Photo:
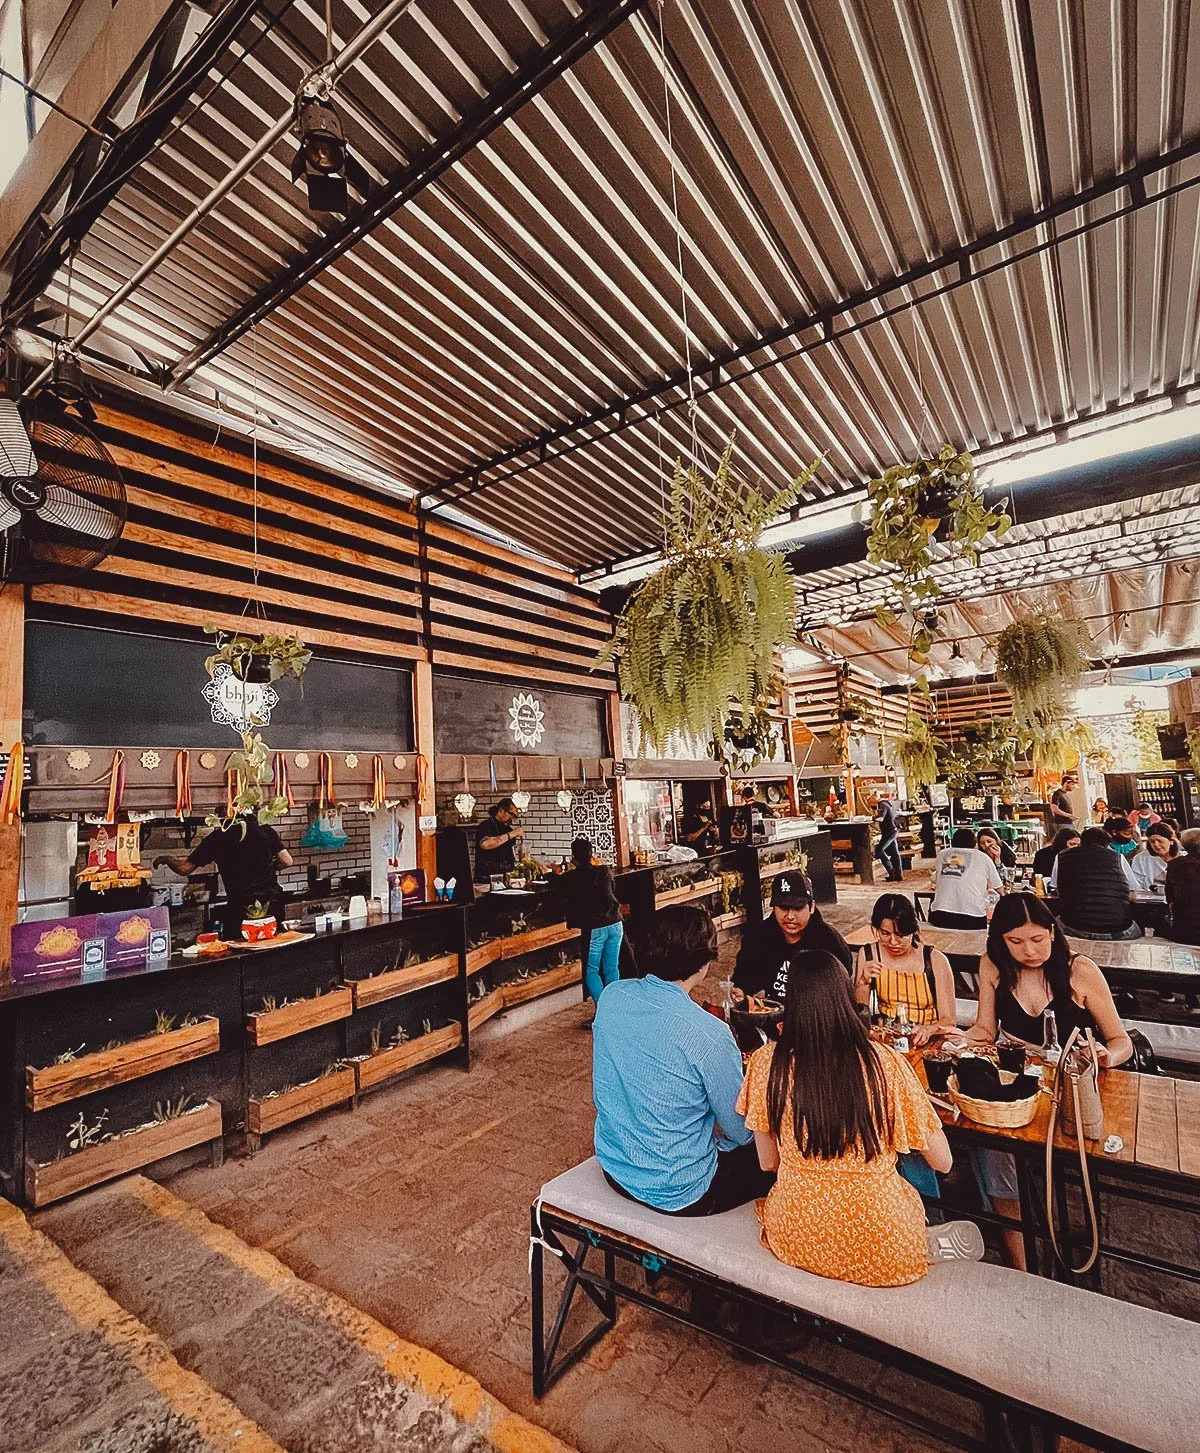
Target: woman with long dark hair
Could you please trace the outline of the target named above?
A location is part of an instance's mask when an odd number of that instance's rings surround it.
[[[953,1160],[942,1126],[906,1059],[890,1047],[872,1042],[856,1008],[844,967],[829,952],[799,954],[789,987],[780,1041],[759,1050],[751,1059],[737,1107],[754,1136],[762,1169],[778,1171],[776,1185],[758,1206],[764,1242],[780,1260],[820,1275],[870,1286],[901,1286],[921,1279],[931,1260],[979,1259],[983,1240],[973,1223],[952,1223],[927,1230],[920,1195],[896,1173],[897,1154],[920,1150],[936,1171],[948,1172]]]
[[[1100,1064],[1113,1067],[1130,1058],[1134,1048],[1117,1012],[1110,989],[1098,966],[1087,956],[1073,953],[1061,924],[1043,901],[1031,894],[1007,894],[996,906],[989,926],[986,952],[980,964],[977,1020],[967,1034],[969,1044],[992,1044],[1002,1029],[1007,1037],[1038,1048],[1044,1043],[1046,1010],[1053,1010],[1058,1043],[1064,1044],[1074,1028],[1089,1029],[1097,1036]],[[971,1161],[982,1190],[999,1214],[1016,1218],[1020,1212],[1015,1163],[1008,1153],[977,1149]],[[1012,1264],[1024,1268],[1023,1242],[1018,1232],[1004,1233]]]
[[[564,917],[568,926],[581,929],[588,939],[584,978],[585,991],[594,1003],[598,1002],[602,989],[619,978],[619,964],[623,935],[623,923],[611,870],[606,865],[593,861],[592,843],[586,837],[578,837],[571,844],[572,866],[560,879],[564,905]]]
[[[1032,869],[1034,875],[1040,875],[1045,880],[1049,879],[1059,855],[1065,850],[1079,843],[1081,835],[1077,828],[1071,826],[1060,828],[1055,834],[1051,842],[1038,849],[1033,856]]]
[[[903,1004],[906,1020],[915,1027],[911,1038],[918,1046],[939,1034],[953,1034],[957,1028],[954,981],[949,961],[943,953],[920,943],[919,926],[913,902],[901,893],[886,893],[877,898],[870,917],[876,943],[861,948],[856,962],[855,989],[857,1001],[864,1006],[869,1002],[871,987],[874,983],[882,1016],[895,1019]]]

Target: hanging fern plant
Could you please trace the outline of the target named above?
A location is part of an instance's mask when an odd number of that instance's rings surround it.
[[[995,645],[996,673],[1012,694],[1014,714],[1019,724],[1034,731],[1063,723],[1064,713],[1090,664],[1088,652],[1090,637],[1084,623],[1068,616],[1052,617],[1043,610],[1013,622],[1000,633]]]
[[[661,752],[674,736],[707,748],[722,742],[732,702],[751,718],[766,708],[776,650],[795,634],[795,582],[783,556],[760,547],[757,539],[770,519],[796,502],[814,472],[810,469],[772,499],[739,484],[730,473],[735,439],[731,437],[711,480],[677,460],[671,485],[666,539],[659,568],[640,585],[623,608],[613,640],[598,659],[617,663],[622,691],[637,710],[643,738]]]
[[[928,786],[936,782],[939,771],[938,750],[945,745],[934,733],[926,719],[911,710],[906,716],[903,736],[893,741],[891,747],[892,762],[904,776],[910,788]]]

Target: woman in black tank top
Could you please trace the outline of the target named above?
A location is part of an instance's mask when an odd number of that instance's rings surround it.
[[[1084,955],[1072,954],[1062,927],[1043,901],[1028,893],[1004,896],[995,908],[989,928],[986,953],[980,964],[978,1014],[967,1040],[976,1043],[992,1043],[1001,1029],[1009,1036],[1037,1046],[1043,1042],[1043,1014],[1048,1007],[1054,1011],[1059,1042],[1064,1045],[1073,1028],[1090,1029],[1098,1037],[1101,1064],[1112,1068],[1130,1058],[1133,1046],[1116,1010],[1108,984],[1096,964]]]

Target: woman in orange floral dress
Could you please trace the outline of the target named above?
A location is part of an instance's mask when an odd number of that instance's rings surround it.
[[[793,961],[780,1042],[765,1046],[752,1056],[737,1107],[755,1136],[762,1168],[779,1170],[776,1186],[757,1206],[764,1243],[781,1261],[816,1274],[869,1286],[896,1286],[918,1281],[934,1260],[977,1259],[983,1254],[982,1236],[972,1222],[957,1222],[927,1229],[920,1195],[896,1173],[896,1154],[919,1150],[936,1172],[948,1172],[953,1160],[942,1126],[908,1062],[892,1048],[872,1041],[858,1013],[843,966],[827,952],[809,952]]]

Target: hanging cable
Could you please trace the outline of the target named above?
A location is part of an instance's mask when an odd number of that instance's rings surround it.
[[[665,40],[665,0],[658,0],[658,30],[660,70],[663,84],[666,138],[671,187],[671,202],[674,225],[677,273],[680,293],[680,312],[687,381],[688,399],[687,408],[693,463],[698,468],[700,461],[697,422],[697,401],[691,351],[690,326],[688,317],[686,280],[683,253],[683,233],[678,200],[677,162],[673,138],[672,111]]]

